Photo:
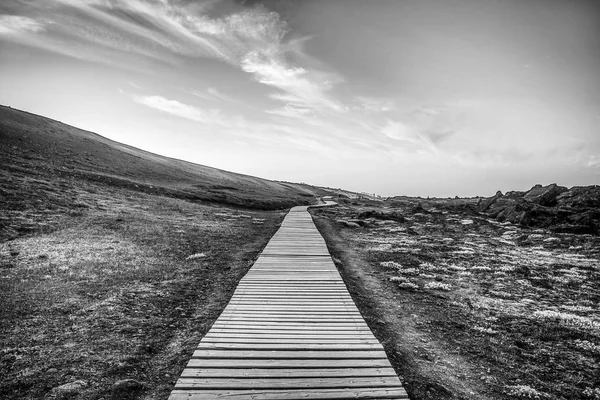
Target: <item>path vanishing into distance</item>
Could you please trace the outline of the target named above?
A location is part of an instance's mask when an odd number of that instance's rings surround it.
[[[292,208],[253,266],[240,282],[226,308],[200,343],[171,393],[169,400],[226,398],[231,399],[409,399],[387,357],[382,346],[373,335],[355,305],[331,258],[324,240],[316,228],[305,205]]]

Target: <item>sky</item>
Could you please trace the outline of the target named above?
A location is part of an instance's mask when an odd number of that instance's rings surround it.
[[[600,1],[527,0],[253,1],[208,0],[1,0],[0,5],[0,104],[40,114],[152,152],[227,170],[277,180],[300,182],[383,195],[448,196],[491,196],[498,190],[524,190],[534,185],[556,183],[566,186],[600,184]]]

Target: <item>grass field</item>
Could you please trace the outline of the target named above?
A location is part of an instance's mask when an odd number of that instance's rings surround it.
[[[543,230],[533,230],[495,221],[472,212],[443,207],[424,201],[388,207],[388,204],[351,202],[337,208],[316,211],[318,226],[324,234],[348,285],[379,339],[383,342],[406,386],[414,399],[600,399],[600,237],[587,235],[553,234]]]
[[[31,234],[0,244],[0,340],[2,351],[0,355],[0,397],[4,399],[57,398],[105,399],[110,398],[166,398],[174,383],[200,339],[207,331],[227,302],[236,284],[276,229],[285,213],[278,211],[251,211],[222,206],[200,205],[183,200],[106,187],[94,193],[80,189],[76,207],[69,213],[47,214],[38,234]],[[31,211],[21,210],[22,217],[31,232],[35,231],[36,214]],[[54,388],[77,381],[76,390],[59,390]],[[134,379],[121,387],[112,385],[125,379]]]

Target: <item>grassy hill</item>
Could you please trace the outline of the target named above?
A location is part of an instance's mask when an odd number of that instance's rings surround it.
[[[305,185],[275,182],[225,171],[152,154],[43,117],[0,106],[0,344],[0,399],[119,399],[166,398],[196,346],[228,302],[236,286],[280,224],[285,213],[279,209],[314,201],[314,196],[328,192]]]
[[[61,213],[86,206],[81,201],[82,192],[102,190],[107,187],[118,188],[198,202],[225,204],[263,210],[288,208],[294,205],[313,203],[315,196],[326,194],[326,190],[302,184],[283,183],[230,172],[158,155],[110,140],[97,134],[76,128],[51,119],[0,105],[0,209],[7,211],[0,219],[0,238],[14,237],[32,230],[34,223],[21,213],[28,210],[43,215],[34,218],[44,226],[43,220],[52,210]]]
[[[25,173],[33,175],[56,175],[101,182],[151,193],[161,193],[185,199],[218,202],[264,209],[283,208],[301,203],[309,203],[314,196],[320,194],[322,190],[305,185],[276,182],[251,176],[234,173],[155,154],[111,140],[94,133],[76,128],[51,119],[7,107],[0,106],[0,153],[3,170],[16,174]]]

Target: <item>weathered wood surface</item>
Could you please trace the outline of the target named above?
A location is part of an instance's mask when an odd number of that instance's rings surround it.
[[[372,334],[355,305],[334,265],[325,243],[315,226],[306,207],[293,207],[279,228],[248,273],[240,282],[228,305],[198,346],[171,394],[169,400],[181,400],[230,398],[235,399],[408,399],[407,395],[386,356],[381,345]]]

